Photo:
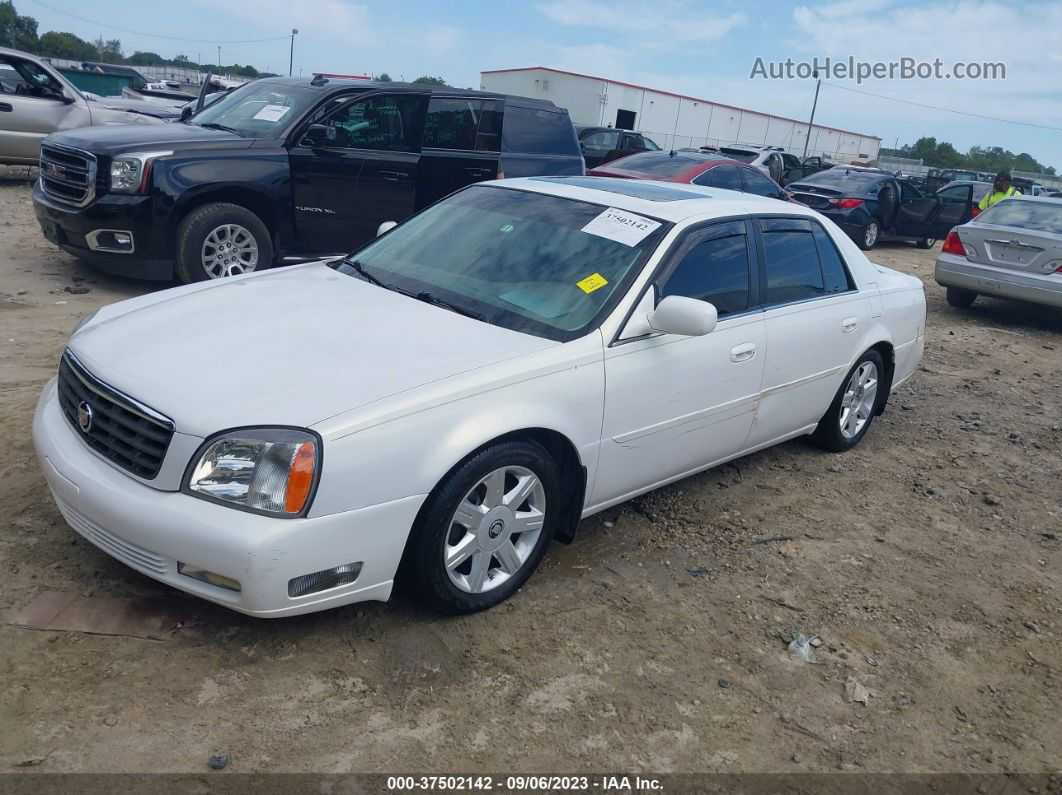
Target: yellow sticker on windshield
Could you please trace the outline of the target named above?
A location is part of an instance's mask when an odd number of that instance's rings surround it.
[[[581,280],[576,283],[578,287],[588,294],[609,284],[606,279],[597,272]]]

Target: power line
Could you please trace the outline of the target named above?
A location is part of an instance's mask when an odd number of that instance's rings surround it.
[[[286,35],[252,40],[218,40],[192,39],[142,32],[102,23],[50,5],[39,0],[31,0],[31,2],[54,11],[97,26],[130,34],[176,41],[209,44],[227,44],[258,43],[282,40],[290,37]]]
[[[988,116],[970,112],[936,106],[878,94],[824,81],[823,85],[829,86],[852,92],[900,103],[925,108],[988,120],[1055,131],[1062,131],[1062,127],[1057,127],[1032,123],[997,117]]]

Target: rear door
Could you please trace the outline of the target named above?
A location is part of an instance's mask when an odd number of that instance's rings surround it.
[[[782,153],[783,172],[779,181],[783,186],[801,179],[809,174],[814,173],[814,169],[805,169],[794,155]]]
[[[935,239],[943,239],[952,228],[964,224],[973,217],[973,211],[976,206],[974,199],[972,185],[955,185],[938,191],[935,195],[941,205],[936,217],[931,219],[926,228],[926,236]]]
[[[343,97],[320,118],[314,120],[329,129],[329,139],[325,145],[313,147],[298,133],[289,151],[294,199],[294,220],[299,250],[304,253],[333,253],[349,251],[373,237],[380,223],[389,220],[400,221],[414,213],[417,168],[426,95],[420,94],[381,94]]]
[[[503,102],[498,100],[469,97],[450,97],[434,95],[428,100],[417,180],[416,206],[418,210],[471,183],[498,177],[503,115]]]
[[[941,200],[935,196],[925,196],[919,190],[909,183],[903,180],[896,180],[900,190],[899,204],[896,211],[893,230],[897,235],[905,237],[938,237],[934,235],[928,235],[927,230],[931,223],[937,218],[942,206]]]

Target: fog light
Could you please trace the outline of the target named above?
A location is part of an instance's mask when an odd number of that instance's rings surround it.
[[[288,584],[288,597],[299,597],[315,593],[351,583],[355,581],[359,575],[362,568],[362,562],[356,562],[335,567],[291,579]]]
[[[179,574],[210,584],[217,587],[236,592],[241,592],[241,584],[236,580],[201,568],[178,562],[177,568]]]

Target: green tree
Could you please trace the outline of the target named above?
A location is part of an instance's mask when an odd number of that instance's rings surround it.
[[[37,29],[37,20],[31,17],[18,14],[11,0],[3,0],[0,4],[0,46],[30,52],[37,52],[39,44]]]
[[[165,61],[159,54],[148,51],[136,51],[126,59],[126,63],[136,66],[151,66],[164,65]]]
[[[379,82],[392,82],[392,79],[388,73],[382,72],[375,78]]]
[[[116,39],[110,40],[104,40],[102,36],[98,36],[94,43],[95,48],[97,52],[96,59],[102,63],[115,64],[122,64],[125,60],[121,50],[121,45],[120,40]]]
[[[97,49],[90,43],[69,32],[62,32],[48,31],[41,36],[39,42],[39,53],[43,55],[74,60],[91,61],[96,59]]]
[[[448,85],[444,79],[440,77],[426,76],[422,76],[415,79],[412,83],[418,84],[422,84],[438,86],[446,86]]]

